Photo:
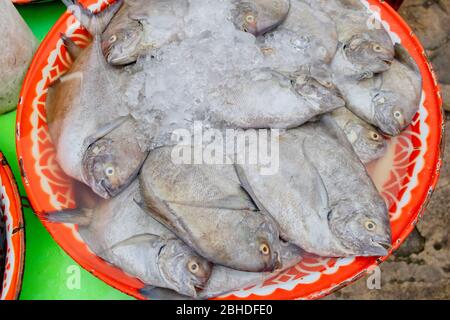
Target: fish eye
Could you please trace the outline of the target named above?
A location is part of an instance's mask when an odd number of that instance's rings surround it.
[[[251,14],[250,14],[245,17],[245,21],[250,24],[254,23],[255,21],[255,17]]]
[[[190,261],[188,264],[188,268],[191,273],[195,274],[199,271],[200,267],[197,262],[193,261]]]
[[[115,169],[113,168],[115,167],[109,166],[105,168],[105,172],[106,176],[110,177],[114,175],[115,173]]]
[[[264,243],[262,244],[261,244],[259,249],[262,254],[266,256],[270,254],[270,249],[268,245]]]
[[[382,52],[382,48],[381,45],[377,44],[374,44],[373,46],[373,50],[378,53],[381,52]]]
[[[370,231],[374,231],[376,229],[376,225],[377,226],[375,222],[371,220],[367,220],[364,225],[366,230]]]
[[[109,43],[112,44],[116,42],[117,40],[117,35],[112,35],[109,39]]]
[[[375,141],[380,141],[381,139],[380,133],[379,135],[377,132],[372,131],[370,134],[371,139]]]

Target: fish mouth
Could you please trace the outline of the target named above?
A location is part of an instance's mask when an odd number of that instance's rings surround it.
[[[371,245],[368,247],[364,248],[364,252],[363,256],[387,256],[392,248],[391,241],[390,241],[386,239],[381,240],[381,239],[378,240],[372,239]]]
[[[393,137],[397,136],[402,132],[402,128],[396,126],[392,126],[386,127],[380,126],[379,128],[382,132],[384,134],[388,136]]]
[[[100,195],[104,198],[107,199],[116,197],[124,188],[119,188],[115,189],[110,187],[105,180],[101,180],[100,185],[94,191]]]

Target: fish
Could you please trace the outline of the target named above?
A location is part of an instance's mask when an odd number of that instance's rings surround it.
[[[278,268],[280,261],[279,249],[280,245],[277,226],[271,218],[262,214],[256,210],[252,201],[241,187],[233,166],[229,165],[186,164],[172,160],[173,153],[178,152],[176,148],[164,147],[152,151],[147,158],[139,176],[143,201],[154,218],[176,234],[182,240],[202,256],[214,263],[243,271],[272,271]]]
[[[376,22],[373,17],[369,14],[366,7],[358,0],[302,0],[314,8],[322,11],[328,14],[336,23],[339,43],[337,51],[331,63],[332,68],[335,73],[343,76],[359,80],[373,77],[376,74],[389,70],[395,54],[394,45],[389,35],[380,22]]]
[[[205,299],[213,298],[239,290],[260,284],[261,284],[279,274],[279,273],[292,267],[299,263],[302,259],[303,251],[291,244],[287,243],[282,243],[280,251],[281,257],[281,265],[276,272],[267,272],[263,273],[251,272],[244,272],[218,265],[214,266],[210,277],[208,281],[199,296],[200,298]]]
[[[337,110],[332,113],[333,118],[346,135],[356,153],[361,161],[366,164],[378,159],[385,155],[387,151],[387,140],[383,135],[379,133],[377,129],[359,118],[346,108],[345,107]]]
[[[387,249],[391,244],[391,233],[387,206],[379,194],[369,175],[344,134],[330,115],[325,115],[317,122],[309,123],[299,128],[288,130],[279,136],[279,154],[280,170],[274,174],[261,174],[260,164],[240,164],[236,165],[241,183],[261,211],[273,217],[279,224],[281,238],[312,254],[327,257],[372,256],[384,256],[388,253]]]
[[[0,0],[0,36],[3,40],[3,44],[0,49],[0,83],[0,114],[8,112],[16,108],[19,100],[19,95],[24,77],[31,62],[38,45],[38,41],[32,32],[18,12],[10,0]]]
[[[336,85],[346,99],[347,104],[347,108],[360,118],[376,127],[389,136],[397,136],[410,125],[414,117],[419,110],[422,97],[422,78],[417,65],[404,48],[400,45],[396,45],[396,60],[394,60],[389,70],[370,79],[366,79],[362,81],[337,81]]]
[[[88,185],[98,194],[106,198],[114,197],[130,184],[136,177],[148,154],[148,148],[141,146],[139,140],[132,133],[139,129],[134,118],[128,117],[119,127],[92,143],[86,150],[83,156],[82,163],[82,179]]]
[[[301,66],[311,64],[326,64],[330,63],[336,52],[338,45],[338,36],[335,22],[324,12],[312,9],[309,5],[297,0],[291,1],[291,8],[286,19],[278,29],[259,38],[259,44],[263,53],[265,54],[265,66],[281,72],[296,72]]]
[[[7,251],[6,234],[6,223],[5,225],[6,218],[0,205],[0,284],[4,283],[3,282],[4,273],[6,265],[6,255]],[[1,289],[0,292],[1,294]]]
[[[275,29],[284,22],[290,10],[291,2],[290,0],[232,0],[233,7],[232,10],[232,21],[238,29],[251,34],[257,37],[262,35]]]
[[[164,0],[126,0],[121,8],[114,17],[101,36],[102,42],[102,51],[108,63],[112,65],[119,66],[127,65],[136,62],[139,56],[145,53],[147,54],[162,47],[167,44],[182,39],[183,35],[184,18],[189,9],[189,0],[170,1]]]
[[[208,299],[217,297],[232,293],[240,290],[258,285],[276,276],[280,271],[274,273],[244,272],[218,265],[214,265],[211,275],[207,283],[203,289],[199,294],[198,299]],[[149,286],[140,290],[141,295],[150,300],[182,300],[189,299],[189,297],[181,295],[175,291]],[[282,264],[281,270],[286,270],[298,264],[302,259],[303,252],[297,247],[291,244],[283,243],[281,248]]]
[[[344,106],[345,102],[334,84],[324,78],[313,73],[307,68],[303,68],[290,76],[265,68],[254,70],[248,73],[229,77],[225,84],[210,92],[209,108],[208,112],[210,121],[215,124],[244,129],[259,128],[285,129],[299,126],[319,115]]]
[[[83,9],[77,10],[78,18],[94,36],[93,42],[86,50],[81,50],[67,36],[63,36],[63,42],[75,60],[70,70],[50,86],[48,91],[46,103],[46,112],[50,135],[56,150],[56,158],[63,171],[69,176],[90,186],[94,192],[104,198],[110,198],[121,192],[131,181],[136,175],[147,154],[147,146],[143,143],[138,131],[133,129],[138,126],[137,120],[130,116],[125,103],[118,94],[117,85],[121,79],[119,73],[126,71],[116,70],[107,64],[103,57],[100,48],[99,35],[119,6],[121,2],[117,2],[95,16]]]
[[[100,200],[94,208],[82,208],[43,214],[42,218],[49,222],[60,223],[77,224],[82,238],[93,252],[103,259],[127,273],[138,278],[148,286],[154,286],[168,288],[184,295],[195,298],[206,284],[212,271],[212,265],[197,254],[165,227],[155,220],[144,210],[139,192],[139,182],[135,181],[128,188],[115,198],[106,200]]]

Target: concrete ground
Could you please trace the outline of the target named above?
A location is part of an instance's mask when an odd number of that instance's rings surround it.
[[[430,203],[427,208],[425,216],[419,223],[416,229],[399,250],[387,261],[381,265],[381,289],[368,289],[366,277],[326,298],[327,299],[349,299],[353,300],[366,299],[450,299],[450,252],[449,248],[450,210],[450,118],[448,114],[447,119],[446,146],[445,159],[440,181]]]

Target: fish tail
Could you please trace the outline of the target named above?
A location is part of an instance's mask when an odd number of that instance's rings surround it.
[[[193,298],[186,296],[180,294],[174,291],[169,289],[156,287],[152,286],[146,286],[140,289],[139,290],[139,294],[148,300],[193,300]]]
[[[59,223],[76,224],[80,226],[89,226],[91,222],[93,214],[93,209],[67,209],[69,210],[57,211],[53,212],[41,213],[37,214],[39,218],[45,221],[53,223]]]
[[[122,4],[124,0],[117,0],[107,8],[98,13],[94,13],[80,4],[78,0],[62,0],[68,9],[79,21],[83,27],[84,27],[94,36],[100,36],[106,28],[109,23]]]

